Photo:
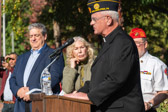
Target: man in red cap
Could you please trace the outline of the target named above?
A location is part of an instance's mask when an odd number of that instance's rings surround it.
[[[166,99],[166,93],[168,89],[168,77],[165,72],[165,71],[167,67],[160,59],[149,54],[147,50],[148,44],[145,32],[140,28],[133,28],[130,33],[130,35],[134,40],[138,49],[139,56],[140,60],[140,69],[141,81],[141,85],[144,101],[145,106],[145,110],[148,112],[156,112],[155,108],[158,107],[159,104]]]
[[[135,44],[132,38],[123,31],[118,22],[118,8],[119,0],[89,0],[88,4],[88,8],[91,14],[91,20],[90,25],[93,26],[94,34],[102,36],[104,40],[104,44],[93,64],[91,68],[91,81],[85,82],[84,87],[80,89],[77,93],[68,95],[64,95],[69,97],[78,98],[89,100],[93,103],[92,111],[95,112],[145,112],[144,106],[141,88],[140,85],[140,75],[139,58],[137,49]]]

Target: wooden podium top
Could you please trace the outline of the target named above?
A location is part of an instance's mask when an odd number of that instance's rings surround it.
[[[79,99],[66,97],[64,96],[54,95],[48,96],[43,93],[32,93],[34,94],[30,94],[30,97],[31,101],[36,101],[40,100],[38,101],[45,99],[43,98],[48,99],[56,99],[54,98],[58,99],[67,100],[76,102],[85,103],[92,104],[92,102],[88,100]]]
[[[55,95],[48,96],[43,93],[32,93],[34,94],[30,94],[30,98],[32,102],[32,112],[55,112],[56,109],[57,111],[58,112],[69,112],[67,111],[72,112],[91,112],[91,108],[92,102],[88,100],[84,100],[80,99],[71,98],[63,96]]]

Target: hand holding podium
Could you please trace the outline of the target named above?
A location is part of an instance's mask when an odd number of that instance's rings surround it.
[[[63,96],[67,97],[74,98],[78,99],[89,100],[89,99],[86,93],[78,92],[76,93],[66,94]]]

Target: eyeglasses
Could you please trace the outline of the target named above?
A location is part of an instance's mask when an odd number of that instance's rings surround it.
[[[138,47],[139,46],[145,43],[146,41],[141,42],[135,41],[135,43]]]
[[[91,22],[92,21],[96,22],[104,17],[107,17],[105,16],[101,16],[103,17],[96,18],[92,17],[94,18],[91,18]]]
[[[30,38],[34,36],[35,37],[39,37],[41,35],[39,34],[35,34],[33,35],[29,35]]]

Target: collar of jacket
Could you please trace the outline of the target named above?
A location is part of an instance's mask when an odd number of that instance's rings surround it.
[[[104,36],[104,40],[107,41],[104,43],[109,43],[114,39],[116,34],[122,29],[121,26],[117,26],[112,32],[105,37]],[[113,37],[113,38],[112,39],[112,37]]]
[[[79,65],[86,65],[87,64],[89,59],[88,60],[88,56],[85,60],[80,62]]]

